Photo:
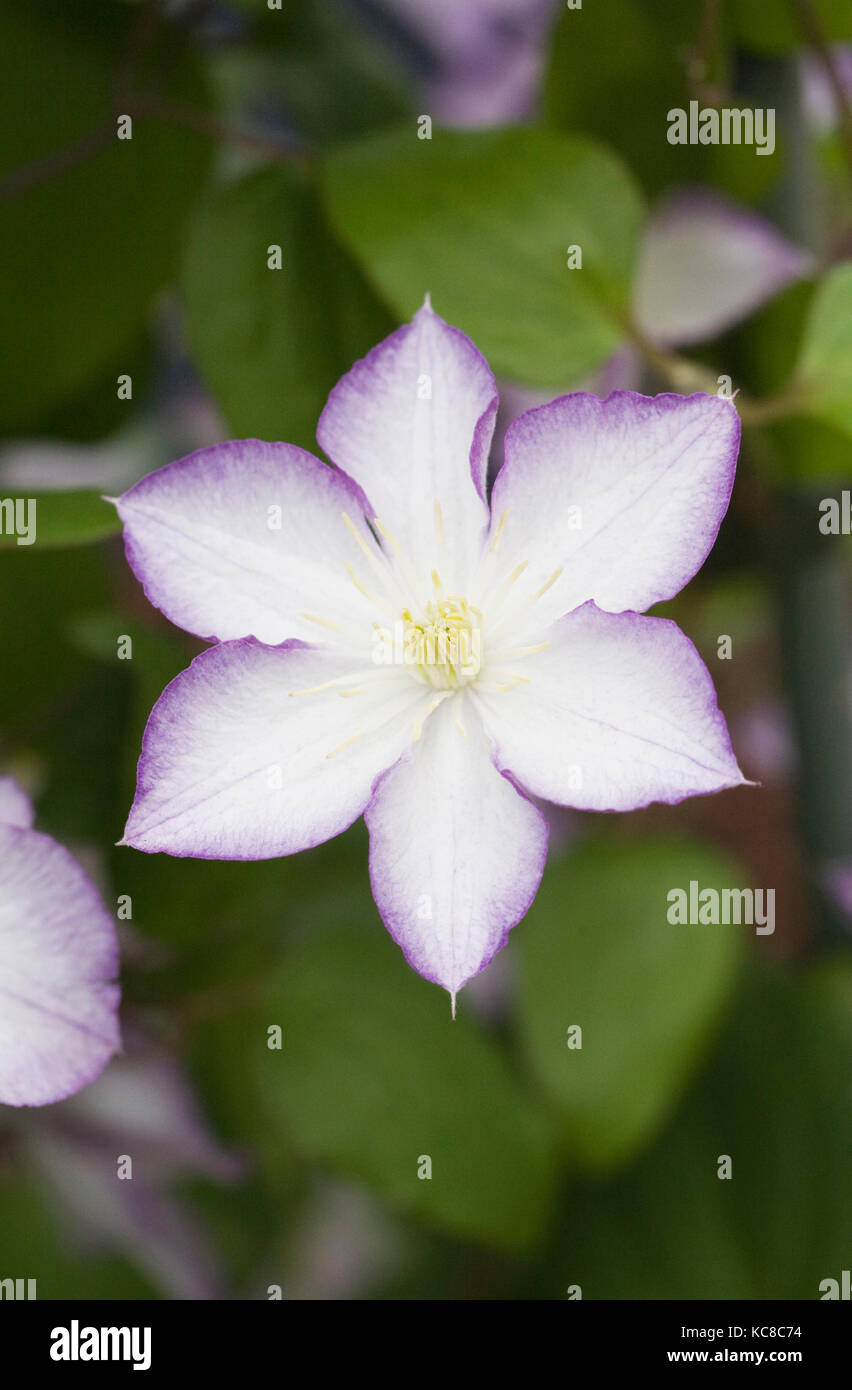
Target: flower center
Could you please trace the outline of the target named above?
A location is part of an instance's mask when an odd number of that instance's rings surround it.
[[[461,688],[477,676],[482,664],[481,611],[470,605],[466,599],[457,595],[437,596],[424,604],[420,613],[415,616],[409,607],[402,611],[404,625],[403,644],[405,663],[414,667],[421,678],[436,688],[448,690]]]

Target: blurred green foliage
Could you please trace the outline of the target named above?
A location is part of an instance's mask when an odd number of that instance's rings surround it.
[[[450,322],[464,324],[496,371],[517,382],[558,387],[601,364],[624,338],[619,318],[625,314],[642,210],[640,198],[626,169],[605,150],[585,140],[531,128],[486,132],[440,132],[432,140],[413,141],[411,126],[344,147],[326,161],[324,183],[333,224],[403,320],[422,304],[425,286],[437,311]],[[567,269],[569,247],[582,247],[582,273]]]
[[[847,1170],[852,1136],[849,1090],[852,1073],[852,1024],[849,1009],[836,1007],[833,995],[844,984],[848,1007],[849,961],[841,958],[820,978],[792,980],[770,974],[749,977],[714,1054],[671,1128],[640,1160],[617,1178],[582,1182],[567,1191],[548,1261],[562,1285],[580,1282],[585,1297],[651,1299],[814,1299],[823,1278],[838,1277],[852,1234],[852,1211]],[[539,1277],[531,1292],[548,1298],[565,1292]],[[724,1156],[731,1159],[729,1180],[717,1175]]]
[[[4,0],[0,12],[0,119],[4,132],[0,177],[45,159],[100,130],[105,131],[98,156],[64,168],[5,203],[0,224],[0,255],[4,266],[5,288],[0,326],[5,357],[2,423],[7,430],[32,429],[41,412],[66,402],[105,371],[124,372],[152,309],[152,298],[175,274],[185,219],[200,190],[210,163],[211,145],[201,136],[163,122],[136,122],[132,139],[118,140],[112,86],[132,31],[132,16],[114,6],[82,1],[70,8],[59,0],[42,0],[31,6]],[[204,99],[198,66],[171,49],[169,90],[195,102]]]
[[[217,190],[198,214],[187,249],[184,276],[190,342],[198,365],[217,395],[233,436],[283,440],[315,449],[316,422],[330,389],[348,367],[393,328],[393,322],[325,225],[309,178],[287,168],[258,171]]]
[[[852,264],[835,267],[826,275],[817,290],[804,331],[797,374],[801,380],[808,413],[829,424],[837,426],[852,435]]]
[[[623,1161],[658,1129],[705,1049],[734,986],[743,928],[719,925],[711,931],[670,925],[663,909],[669,889],[696,881],[704,888],[736,887],[741,869],[700,845],[644,837],[638,845],[590,844],[552,866],[528,916],[521,949],[522,969],[519,1022],[524,1045],[541,1085],[557,1106],[567,1154],[587,1166],[602,1167]],[[582,1029],[581,1049],[569,1045],[569,1028]]]
[[[257,1297],[285,1266],[329,1178],[368,1194],[399,1249],[396,1267],[367,1281],[370,1297],[560,1298],[578,1282],[586,1298],[808,1298],[850,1262],[852,974],[848,941],[820,953],[821,896],[811,882],[807,922],[793,921],[783,967],[743,927],[677,928],[665,920],[669,888],[753,883],[756,872],[809,874],[788,802],[767,788],[758,850],[727,808],[631,818],[587,818],[569,828],[532,909],[491,972],[461,995],[455,1024],[445,995],[413,974],[384,932],[369,891],[364,827],[297,858],[249,865],[181,860],[117,849],[146,718],[159,693],[199,649],[146,604],[115,538],[115,514],[96,488],[76,486],[73,460],[61,491],[0,483],[0,494],[38,498],[38,544],[0,535],[0,765],[35,790],[39,827],[88,853],[109,900],[130,895],[123,975],[126,1020],[186,1067],[219,1140],[246,1158],[245,1176],[229,1188],[199,1176],[186,1199],[215,1245],[233,1295]],[[777,155],[666,143],[666,110],[719,90],[747,105],[754,64],[786,81],[804,40],[791,5],[746,0],[723,6],[719,29],[701,32],[699,7],[621,0],[560,12],[546,46],[542,123],[417,135],[429,63],[412,73],[389,26],[364,27],[350,7],[237,0],[218,11],[227,38],[160,15],[147,38],[139,23],[151,6],[107,0],[0,0],[0,80],[4,366],[0,432],[68,440],[101,440],[193,371],[208,387],[229,435],[313,443],[316,419],[334,380],[431,293],[436,310],[470,334],[505,380],[567,390],[624,345],[646,200],[688,181],[761,205],[790,234],[789,178],[811,156],[830,218],[844,207],[842,145],[835,134],[780,130]],[[791,685],[764,676],[773,585],[788,562],[782,504],[798,538],[816,528],[811,486],[852,481],[852,285],[847,227],[832,225],[813,278],[786,291],[702,351],[696,363],[731,372],[747,400],[781,405],[744,434],[740,475],[722,547],[686,599],[690,634],[711,654],[719,631],[734,633],[738,679],[790,707]],[[78,1247],[22,1154],[20,1117],[0,1110],[0,1275],[34,1272],[41,1297],[163,1297],[136,1253]],[[813,0],[826,41],[850,39],[847,3]],[[130,142],[102,134],[140,91],[161,104],[138,109]],[[801,678],[812,702],[843,706],[849,691],[823,685],[817,661]],[[117,401],[116,377],[134,375],[134,406]],[[671,389],[646,362],[643,389]],[[583,271],[568,269],[568,247],[582,245]],[[133,660],[118,660],[120,637],[132,637]],[[582,1050],[567,1047],[572,1025],[583,1028]],[[717,1177],[720,1155],[731,1156],[732,1179]],[[420,1155],[432,1160],[432,1180],[417,1177]],[[282,1049],[266,1046],[272,1025],[282,1027]],[[281,269],[269,269],[269,247],[281,246]]]
[[[43,491],[28,488],[26,501],[34,505],[35,532],[32,544],[50,548],[88,545],[121,530],[114,508],[93,490]],[[0,547],[19,546],[20,536],[14,531],[4,531],[0,536]]]

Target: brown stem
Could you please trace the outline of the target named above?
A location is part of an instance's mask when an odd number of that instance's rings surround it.
[[[154,38],[160,5],[160,0],[143,0],[130,33],[125,51],[119,63],[112,85],[114,110],[116,114],[123,113],[127,104],[130,100],[134,85],[142,64]]]
[[[678,392],[702,392],[712,395],[718,394],[718,377],[710,368],[657,346],[633,325],[629,325],[628,330],[631,339],[651,367]],[[801,403],[803,394],[800,388],[791,385],[785,392],[767,400],[752,400],[738,392],[735,399],[738,411],[744,424],[752,426],[767,423],[794,413]]]
[[[160,120],[188,128],[219,142],[226,143],[272,161],[292,164],[306,162],[307,156],[281,142],[233,127],[220,121],[202,109],[165,101],[153,95],[139,94],[125,100],[121,114]],[[42,158],[13,171],[0,181],[0,204],[10,200],[48,180],[92,158],[107,148],[116,135],[115,118],[111,118],[76,141]]]
[[[112,119],[90,131],[72,143],[13,171],[0,180],[0,203],[5,202],[101,153],[115,137],[115,123]]]
[[[230,126],[204,110],[180,103],[167,101],[152,93],[134,93],[134,85],[154,37],[161,0],[143,0],[113,83],[113,117],[69,144],[13,171],[0,180],[0,203],[6,202],[101,153],[116,135],[115,118],[122,115],[160,120],[193,130],[215,141],[232,145],[269,160],[291,163],[299,162],[305,157],[281,142]]]
[[[229,125],[203,109],[182,103],[165,100],[153,94],[136,94],[128,100],[128,114],[158,120],[188,128],[215,141],[231,145],[270,160],[292,164],[304,161],[306,156],[283,142]]]
[[[715,86],[707,80],[720,25],[722,5],[721,0],[704,0],[701,15],[698,33],[694,47],[688,56],[687,69],[687,76],[694,95],[701,101],[713,106],[722,104],[726,96],[719,86]]]

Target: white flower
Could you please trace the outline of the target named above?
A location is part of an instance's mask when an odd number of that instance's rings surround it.
[[[33,813],[28,797],[11,778],[0,778],[0,1103],[12,1105],[43,1105],[64,1099],[95,1079],[120,1044],[117,1016],[119,989],[112,981],[118,971],[118,949],[115,928],[94,885],[70,854],[53,839],[32,829]]]
[[[332,392],[317,431],[333,469],[292,445],[242,441],[202,450],[143,479],[118,501],[129,558],[151,601],[182,627],[215,643],[165,690],[147,726],[125,842],[143,851],[216,858],[263,858],[293,853],[335,836],[364,812],[371,837],[370,867],[374,896],[390,932],[418,972],[454,993],[491,959],[536,893],[546,855],[547,823],[530,796],[598,811],[631,809],[742,783],[708,672],[675,624],[637,614],[680,590],[707,557],[729,502],[739,440],[739,420],[731,402],[711,396],[570,395],[523,415],[508,432],[503,466],[488,502],[485,476],[497,399],[492,373],[473,344],[425,305],[415,318],[357,363]]]

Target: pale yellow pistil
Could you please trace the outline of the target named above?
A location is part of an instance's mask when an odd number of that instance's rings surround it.
[[[481,613],[460,596],[441,596],[439,576],[433,573],[434,598],[426,602],[416,615],[410,607],[403,610],[405,660],[422,680],[441,690],[458,690],[478,675],[482,662],[481,639]]]

